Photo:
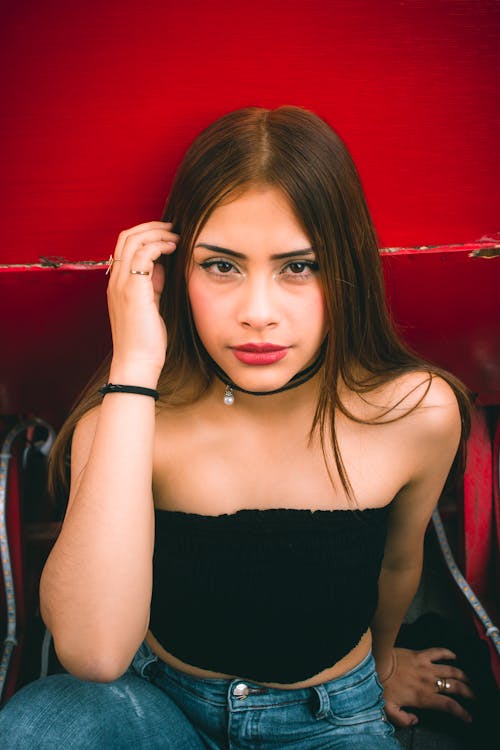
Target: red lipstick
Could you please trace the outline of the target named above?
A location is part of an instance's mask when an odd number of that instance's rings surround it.
[[[258,343],[250,343],[232,348],[234,354],[237,359],[245,364],[252,365],[269,365],[279,361],[285,357],[289,348],[269,343],[256,344]]]

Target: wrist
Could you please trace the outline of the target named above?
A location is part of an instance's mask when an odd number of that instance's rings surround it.
[[[154,398],[155,402],[159,397],[159,392],[156,390],[141,386],[135,386],[123,384],[117,384],[107,383],[98,390],[103,396],[112,393],[117,394],[115,393],[138,395],[148,396]]]
[[[395,649],[392,649],[391,653],[388,659],[384,660],[384,662],[378,661],[376,662],[377,666],[377,671],[379,679],[382,683],[389,681],[393,676],[397,669],[397,657]]]
[[[149,365],[142,363],[120,363],[112,361],[108,378],[108,382],[118,384],[143,387],[152,389],[156,389],[160,373]]]

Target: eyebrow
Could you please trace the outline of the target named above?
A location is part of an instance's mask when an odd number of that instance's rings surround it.
[[[215,252],[219,252],[236,258],[244,259],[248,258],[244,254],[233,250],[215,245],[204,243],[198,243],[194,248],[201,247]],[[298,257],[302,257],[306,255],[314,255],[314,250],[310,247],[304,249],[271,255],[271,260],[278,260]]]

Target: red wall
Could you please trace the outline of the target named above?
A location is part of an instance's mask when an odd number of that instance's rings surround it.
[[[34,263],[42,256],[62,256],[74,260],[106,258],[113,249],[117,233],[123,228],[159,217],[175,166],[190,141],[211,119],[231,109],[251,104],[273,107],[287,102],[308,107],[327,119],[346,141],[359,167],[382,246],[435,244],[470,241],[500,229],[498,179],[500,160],[498,148],[500,33],[500,4],[494,0],[305,0],[234,2],[97,0],[75,3],[64,0],[17,0],[3,5],[0,47],[1,94],[0,125],[0,166],[2,174],[0,201],[0,263]]]

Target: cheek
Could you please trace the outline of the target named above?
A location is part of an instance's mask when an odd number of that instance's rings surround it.
[[[217,302],[217,297],[207,289],[207,285],[200,282],[196,274],[191,276],[188,282],[187,290],[194,322],[199,335],[203,340],[213,330],[214,324],[221,316],[220,306]]]
[[[203,288],[196,282],[196,278],[192,276],[188,281],[187,290],[188,296],[194,320],[197,325],[205,317],[204,313],[207,307],[207,303],[206,296],[203,292]]]
[[[311,294],[303,300],[303,304],[302,309],[296,308],[296,313],[301,320],[303,324],[308,325],[317,330],[317,334],[323,337],[327,331],[327,321],[325,300],[322,288],[318,288],[311,291]]]
[[[322,332],[322,336],[326,335],[328,328],[326,305],[324,295],[322,289],[318,296],[317,306],[318,308],[318,316],[321,322]]]

